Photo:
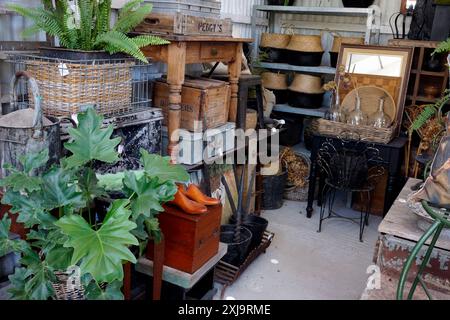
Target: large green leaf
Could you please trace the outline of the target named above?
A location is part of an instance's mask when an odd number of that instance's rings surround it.
[[[135,263],[136,259],[128,247],[130,245],[138,245],[138,240],[132,235],[131,230],[136,229],[136,224],[128,220],[132,213],[125,207],[129,205],[129,200],[117,200],[113,204],[99,230],[93,230],[89,224],[81,216],[75,215],[65,216],[56,223],[69,238],[64,246],[74,248],[74,252],[72,260],[72,264],[76,264],[81,261],[80,267],[83,274],[90,273],[97,282],[110,282],[123,279],[123,274],[122,261],[128,261]]]
[[[19,160],[22,165],[24,169],[24,172],[29,174],[30,173],[35,169],[41,168],[42,167],[46,165],[49,159],[49,150],[44,148],[41,152],[37,153],[30,153],[23,156],[19,158]]]
[[[81,190],[83,197],[88,204],[96,198],[107,196],[107,193],[105,189],[101,187],[98,183],[98,179],[93,169],[89,168],[84,168],[80,173],[78,181],[78,185]]]
[[[66,163],[69,168],[76,168],[84,165],[93,160],[109,163],[115,163],[119,158],[118,152],[115,149],[120,142],[120,138],[111,139],[113,129],[112,125],[105,129],[102,128],[103,117],[97,115],[93,108],[89,108],[86,112],[77,114],[79,123],[78,128],[73,128],[69,129],[69,133],[73,141],[69,143],[65,143],[65,148],[72,152],[72,156],[68,157]]]
[[[135,219],[142,214],[149,218],[152,210],[160,212],[165,211],[161,205],[161,204],[172,200],[177,191],[176,185],[169,181],[161,184],[157,178],[153,178],[149,179],[148,177],[144,176],[138,179],[134,173],[126,172],[124,180],[124,185],[129,196],[134,195],[131,205],[133,213],[133,219]]]
[[[23,223],[25,227],[30,228],[37,224],[48,224],[55,220],[43,207],[43,201],[41,193],[30,193],[26,196],[18,192],[8,190],[4,195],[2,199],[2,203],[6,204],[11,206],[10,212],[18,215],[17,220],[19,223]]]
[[[43,205],[46,209],[51,210],[57,208],[68,206],[75,208],[82,208],[86,206],[86,202],[83,198],[82,193],[78,192],[76,186],[73,182],[74,178],[69,170],[65,170],[59,167],[54,167],[43,175],[42,193]]]
[[[87,300],[123,300],[124,298],[123,293],[122,295],[121,289],[123,285],[122,281],[118,281],[116,280],[106,286],[105,291],[100,287],[96,281],[91,281],[85,289],[85,292]]]
[[[48,265],[46,261],[42,261],[37,253],[30,250],[24,254],[23,258],[21,259],[21,263],[27,267],[27,276],[31,276],[27,280],[25,284],[25,290],[29,295],[32,300],[46,300],[54,295],[54,290],[52,284],[56,279],[54,274],[54,270]]]
[[[11,275],[8,277],[10,281],[11,286],[8,290],[8,292],[11,296],[12,299],[17,300],[30,300],[30,297],[28,292],[26,291],[25,286],[27,280],[28,274],[26,273],[28,273],[26,268],[16,268],[15,273]]]
[[[144,169],[147,175],[153,178],[158,178],[161,183],[169,181],[187,182],[190,177],[188,173],[185,168],[179,165],[175,165],[170,163],[170,157],[162,157],[158,155],[153,154],[149,154],[147,150],[141,149],[141,160],[144,166]]]
[[[0,257],[1,257],[11,252],[22,252],[29,248],[29,247],[25,241],[19,239],[11,240],[9,237],[9,232],[11,224],[11,219],[7,216],[9,215],[5,215],[0,221]]]
[[[54,269],[63,271],[64,270],[65,270],[72,265],[71,262],[73,254],[73,248],[67,248],[60,245],[57,245],[49,251],[46,257],[46,261],[50,267],[51,266]]]

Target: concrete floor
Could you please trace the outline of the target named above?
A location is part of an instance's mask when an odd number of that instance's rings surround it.
[[[316,208],[312,219],[306,219],[306,203],[286,201],[281,209],[274,211],[265,211],[262,216],[269,220],[269,230],[275,233],[274,241],[265,254],[260,256],[231,287],[226,288],[224,299],[249,300],[275,300],[279,299],[288,300],[316,299],[321,300],[359,300],[365,288],[368,277],[366,270],[372,263],[375,247],[375,243],[378,237],[377,228],[382,219],[371,215],[370,225],[365,231],[363,244],[358,240],[359,225],[341,220],[331,220],[324,222],[322,233],[317,233],[319,221],[319,209]],[[338,212],[347,215],[356,213],[345,208],[344,201],[340,200]],[[219,293],[215,298],[220,299]]]

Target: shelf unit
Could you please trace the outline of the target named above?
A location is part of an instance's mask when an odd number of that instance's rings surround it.
[[[269,20],[268,31],[275,33],[280,32],[281,26],[280,20],[278,19],[280,14],[295,14],[318,15],[348,16],[361,17],[367,17],[365,36],[365,41],[368,45],[371,42],[373,30],[378,43],[381,25],[381,11],[379,7],[375,6],[368,8],[306,7],[308,6],[281,6],[255,5],[253,8],[253,16],[256,17],[258,12],[266,12],[269,16]],[[271,70],[300,72],[323,75],[335,75],[336,69],[329,66],[308,67],[304,66],[297,66],[284,63],[273,63],[263,62],[258,64],[260,67]],[[275,105],[274,111],[314,117],[323,117],[328,108],[322,106],[317,109],[296,108],[285,105]],[[257,59],[259,48],[259,40],[256,29],[257,27],[256,21],[252,21],[252,36],[255,40],[253,44],[254,45],[252,53],[255,62]]]
[[[258,12],[267,12],[269,17],[268,32],[277,33],[281,32],[281,25],[280,14],[286,14],[321,15],[358,17],[366,17],[365,42],[367,44],[371,43],[372,37],[374,32],[375,43],[379,42],[380,31],[381,27],[381,9],[377,6],[372,6],[369,8],[346,8],[324,7],[286,6],[254,5],[252,17],[256,17]],[[336,69],[329,66],[308,67],[304,66],[297,66],[284,63],[276,63],[260,62],[258,66],[265,69],[281,71],[301,72],[306,73],[330,76],[336,75]],[[283,104],[278,104],[274,106],[274,111],[288,114],[292,114],[310,117],[323,118],[329,107],[323,106],[316,109],[298,108]],[[254,38],[252,55],[254,61],[257,61],[260,40],[257,33],[257,26],[256,19],[252,19],[252,38]],[[305,147],[303,142],[292,148],[297,152],[310,156],[310,152]],[[320,29],[320,27],[313,23],[309,23],[301,28],[312,29]],[[360,31],[353,28],[351,31],[355,32]],[[336,29],[329,26],[330,30]]]
[[[430,71],[426,69],[427,60],[431,57],[431,54],[439,44],[439,42],[427,41],[421,41],[397,39],[393,39],[389,41],[389,45],[394,46],[414,47],[413,65],[410,74],[410,82],[408,88],[406,106],[410,106],[423,104],[434,103],[439,99],[439,95],[447,89],[449,76],[445,58],[443,56],[440,65],[441,71]],[[435,97],[431,96],[426,96],[423,89],[428,85],[438,86],[438,93]]]

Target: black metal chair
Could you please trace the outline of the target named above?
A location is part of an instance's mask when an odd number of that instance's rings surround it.
[[[339,143],[333,143],[331,140],[324,143],[318,153],[318,157],[317,162],[321,170],[321,174],[325,174],[325,183],[322,191],[322,205],[320,213],[320,219],[318,232],[322,232],[322,225],[324,221],[335,218],[347,220],[360,225],[359,240],[363,243],[363,235],[365,227],[369,225],[369,219],[372,201],[371,197],[371,193],[375,188],[378,178],[383,175],[384,171],[383,167],[379,165],[381,159],[379,156],[379,150],[372,145],[365,143],[361,140],[354,140],[354,135],[349,139],[340,137]],[[360,194],[361,200],[360,217],[346,217],[338,213],[333,210],[337,192],[344,192],[348,194]]]

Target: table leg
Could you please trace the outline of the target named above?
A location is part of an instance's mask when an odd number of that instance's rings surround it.
[[[132,263],[128,262],[123,265],[124,273],[123,289],[122,290],[124,295],[124,299],[127,300],[131,300],[131,264]]]
[[[169,99],[168,130],[169,139],[168,154],[171,158],[172,163],[177,163],[178,157],[178,151],[179,133],[181,118],[181,92],[185,77],[185,67],[186,47],[186,43],[180,42],[169,44],[168,51],[168,62],[167,81],[169,85]]]
[[[237,119],[238,101],[239,97],[238,93],[239,89],[239,78],[241,74],[242,65],[243,43],[237,43],[235,47],[235,54],[233,60],[228,63],[229,80],[231,88],[231,98],[229,110],[229,121],[235,123]]]

